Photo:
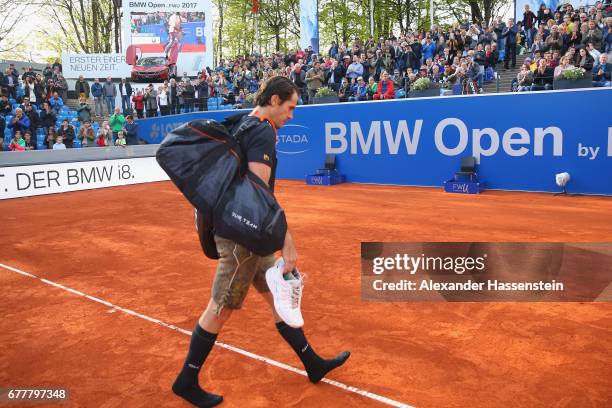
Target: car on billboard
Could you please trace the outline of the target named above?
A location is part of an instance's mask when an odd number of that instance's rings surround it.
[[[178,42],[174,42],[167,47],[162,54],[150,54],[152,53],[143,54],[142,48],[136,45],[129,45],[126,51],[126,60],[127,64],[132,66],[131,75],[131,80],[135,82],[161,82],[176,77],[176,63],[178,58],[179,46]]]

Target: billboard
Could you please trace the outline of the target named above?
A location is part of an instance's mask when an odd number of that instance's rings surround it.
[[[300,0],[300,47],[305,50],[308,46],[312,46],[315,53],[319,54],[319,35],[318,12],[318,0]]]
[[[350,182],[440,187],[458,171],[462,157],[471,156],[479,161],[478,173],[486,188],[495,189],[557,192],[562,190],[556,184],[555,175],[567,171],[571,177],[568,187],[570,193],[612,195],[612,118],[609,113],[609,102],[612,97],[612,87],[577,90],[405,99],[381,101],[298,106],[293,120],[278,130],[277,149],[279,156],[277,178],[300,180],[322,167],[327,154],[335,154],[339,171],[345,174]],[[168,131],[190,120],[208,118],[218,120],[237,112],[230,110],[169,116],[139,120],[139,137],[150,143],[160,143]],[[545,108],[554,106],[572,106],[572,115],[560,115],[558,110]],[[575,118],[589,118],[587,130],[584,123]]]
[[[157,2],[135,1],[123,2],[123,35],[127,60],[132,67],[138,66],[138,60],[142,58],[163,58],[167,60],[165,64],[176,70],[177,75],[181,76],[185,73],[190,76],[195,76],[199,71],[213,66],[212,6],[210,0],[196,0],[189,2],[178,0],[166,0]]]
[[[117,78],[122,78],[129,77],[131,68],[125,63],[125,54],[88,54],[62,53],[63,74],[66,79],[75,79],[82,75],[86,78],[104,78],[108,77]]]

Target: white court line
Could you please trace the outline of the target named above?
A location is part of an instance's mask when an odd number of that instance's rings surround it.
[[[79,291],[37,276],[20,270],[10,266],[0,263],[1,267],[28,277],[40,280],[44,283],[66,291],[123,312],[176,331],[191,336],[192,332],[162,321],[119,306]],[[344,390],[350,392],[363,396],[394,407],[403,408],[413,408],[413,407],[386,397],[381,396],[359,388],[350,386],[339,382],[323,378],[321,381]],[[250,352],[218,341],[216,341],[216,345],[262,362],[305,376],[308,374],[304,371],[288,365]]]

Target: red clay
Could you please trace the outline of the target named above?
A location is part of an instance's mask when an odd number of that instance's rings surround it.
[[[369,303],[360,301],[360,241],[607,241],[612,235],[612,199],[600,197],[553,197],[547,194],[490,192],[477,196],[450,195],[436,189],[350,185],[310,188],[298,182],[279,181],[276,193],[284,207],[298,248],[300,269],[308,275],[303,302],[306,333],[318,353],[329,356],[347,348],[354,353],[348,363],[329,378],[418,407],[492,406],[565,407],[611,406],[612,380],[608,372],[612,347],[612,309],[608,303]],[[191,331],[208,298],[215,264],[202,255],[194,230],[192,209],[172,184],[167,182],[4,201],[0,202],[1,253],[0,262]],[[0,386],[62,386],[70,388],[70,403],[61,406],[100,407],[188,407],[171,393],[170,386],[183,361],[189,340],[186,335],[118,311],[0,267],[2,321],[0,325]],[[224,407],[336,407],[385,405],[326,384],[311,385],[304,377],[220,348],[214,349],[200,376],[205,388],[225,395]],[[233,315],[218,340],[300,368],[298,360],[276,332],[269,311],[253,289],[241,311]]]

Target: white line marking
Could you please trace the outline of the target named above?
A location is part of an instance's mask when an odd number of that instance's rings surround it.
[[[41,281],[47,284],[112,308],[170,329],[177,331],[186,335],[191,336],[192,332],[162,321],[116,305],[79,291],[23,271],[4,264],[0,263],[0,267]],[[324,378],[320,381],[342,389],[377,401],[394,407],[403,408],[413,408],[413,407],[395,400],[375,394],[365,390],[354,387],[335,381]],[[218,341],[215,344],[223,348],[254,359],[303,376],[308,376],[305,371],[288,365],[250,352]]]

